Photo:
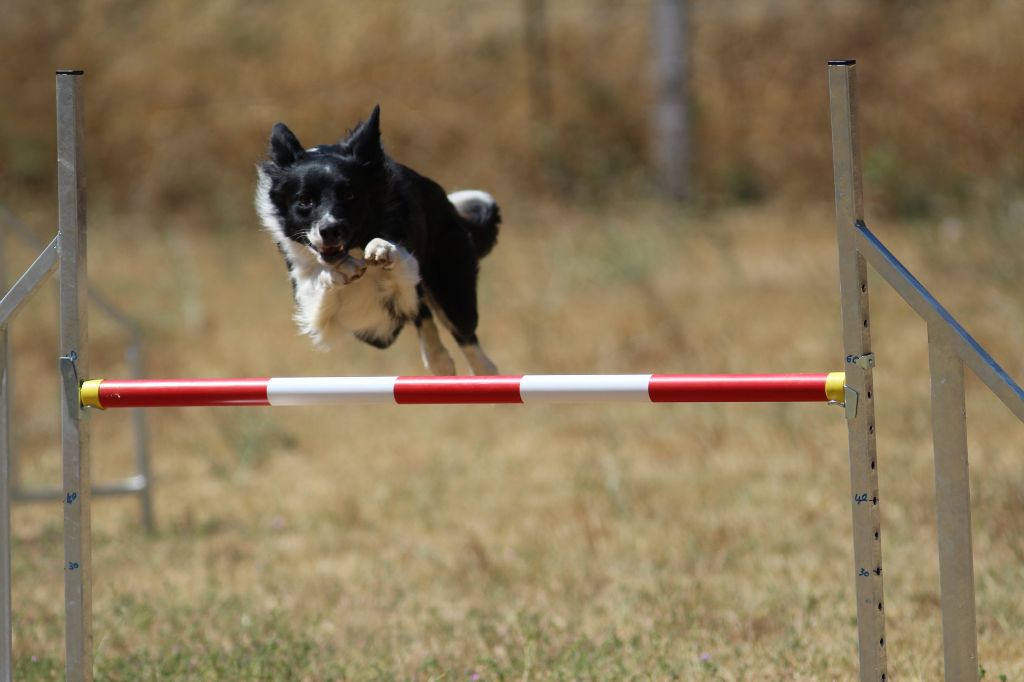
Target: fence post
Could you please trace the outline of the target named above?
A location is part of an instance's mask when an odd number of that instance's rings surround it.
[[[972,542],[969,473],[967,448],[963,361],[953,348],[948,332],[936,326],[929,325],[928,333],[931,382],[931,402],[936,494],[936,501],[945,679],[951,680],[979,680]]]
[[[887,680],[879,504],[872,369],[874,362],[871,346],[866,263],[856,246],[855,225],[863,219],[862,183],[857,118],[855,61],[829,61],[828,73],[831,119],[844,353],[846,358],[847,410],[850,459],[854,560],[859,646],[860,678],[863,682]]]
[[[652,69],[654,92],[651,120],[650,153],[660,189],[670,198],[679,201],[691,200],[691,157],[693,156],[689,92],[691,42],[692,38],[690,0],[656,0],[651,3]]]
[[[78,377],[88,375],[87,292],[85,193],[83,144],[82,71],[58,71],[56,77],[57,99],[58,227],[60,313],[60,371],[62,379],[61,424],[63,467],[65,613],[66,679],[70,682],[92,680],[91,508],[91,490],[88,419],[81,409],[78,394]]]

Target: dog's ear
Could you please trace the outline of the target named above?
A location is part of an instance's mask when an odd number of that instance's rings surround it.
[[[279,122],[274,125],[269,141],[268,153],[273,162],[278,166],[283,168],[292,164],[304,153],[304,149],[295,135],[284,123]]]
[[[383,159],[383,150],[381,145],[380,124],[380,108],[378,103],[374,108],[368,119],[357,126],[348,137],[346,143],[357,158],[367,162],[375,162]]]

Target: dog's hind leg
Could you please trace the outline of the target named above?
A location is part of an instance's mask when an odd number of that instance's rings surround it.
[[[498,370],[496,366],[486,355],[480,346],[479,342],[474,338],[473,342],[464,344],[460,341],[460,349],[467,360],[474,374],[491,376],[498,375]]]
[[[475,332],[477,321],[475,290],[467,289],[460,300],[461,306],[453,306],[446,308],[439,306],[436,295],[429,297],[430,302],[444,324],[452,334],[469,365],[473,374],[493,376],[499,374],[497,367],[486,355],[480,345]],[[453,313],[462,313],[453,320]]]
[[[454,361],[442,343],[437,328],[430,310],[425,301],[421,298],[418,314],[415,323],[418,332],[421,354],[425,367],[435,375],[455,375]]]
[[[436,246],[445,254],[440,268],[436,263],[428,263],[431,267],[425,270],[423,280],[426,298],[433,312],[454,336],[474,375],[498,375],[497,368],[480,347],[476,333],[479,319],[477,308],[477,282],[478,262],[471,239],[466,231],[452,228],[443,232],[446,241]]]

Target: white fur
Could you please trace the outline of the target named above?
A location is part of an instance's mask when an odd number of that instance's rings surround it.
[[[386,336],[393,322],[382,302],[391,298],[398,311],[413,319],[419,309],[416,288],[420,278],[418,261],[406,249],[377,238],[367,245],[373,249],[369,259],[364,258],[363,250],[355,249],[340,263],[326,264],[314,249],[288,239],[281,226],[279,216],[269,197],[271,179],[260,171],[255,203],[258,214],[265,229],[273,237],[292,265],[291,276],[295,284],[296,311],[294,317],[301,333],[310,336],[316,346],[326,350],[330,338],[341,332],[361,332],[380,337]]]
[[[402,250],[397,246],[380,238],[375,238],[367,244],[364,255],[365,262],[369,265],[378,265],[385,270],[391,270],[399,262],[402,257]]]
[[[315,222],[307,233],[307,238],[315,249],[321,249],[324,245],[320,230],[337,222],[337,218],[330,213],[325,214],[327,215],[322,216]]]
[[[458,212],[465,217],[472,217],[475,208],[479,207],[484,210],[489,210],[496,204],[496,200],[489,193],[479,190],[462,190],[448,194],[447,198],[455,207]]]
[[[329,340],[340,332],[360,332],[379,337],[386,337],[394,322],[382,302],[393,298],[397,310],[411,318],[415,316],[418,306],[415,288],[419,280],[418,261],[401,248],[401,256],[392,271],[377,267],[365,267],[365,274],[347,283],[340,283],[332,276],[335,269],[328,266],[322,267],[316,278],[293,276],[296,283],[296,305],[295,320],[301,332],[311,337],[317,347],[329,348]],[[366,263],[361,259],[353,259],[360,263]]]
[[[330,339],[340,333],[361,332],[380,337],[387,335],[393,323],[382,302],[391,298],[396,309],[411,319],[415,318],[419,304],[416,287],[420,280],[419,265],[415,257],[402,247],[377,237],[367,244],[366,250],[354,249],[339,263],[326,263],[313,248],[294,242],[285,235],[277,211],[270,198],[271,179],[260,170],[255,203],[260,221],[291,263],[291,276],[295,284],[296,309],[294,317],[301,333],[309,336],[317,347],[326,350]],[[454,362],[442,343],[433,319],[421,320],[419,331],[421,352],[425,366],[434,374],[450,375],[455,373]],[[496,201],[486,191],[466,190],[449,194],[448,198],[460,213],[467,216],[494,206]],[[477,343],[460,347],[475,375],[494,375],[499,371]],[[428,305],[447,327],[451,327],[441,309],[428,295]],[[314,226],[307,236],[314,245],[320,245],[318,226]]]
[[[496,202],[492,195],[482,190],[460,190],[452,193],[448,195],[448,200],[458,208],[462,205],[467,205],[471,203],[478,203],[485,204],[489,206],[494,205]]]

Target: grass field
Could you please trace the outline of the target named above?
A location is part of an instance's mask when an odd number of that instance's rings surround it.
[[[94,503],[95,660],[98,679],[303,680],[850,679],[856,672],[846,434],[841,409],[812,405],[475,407],[168,410],[151,412],[159,531],[150,536],[140,530],[133,501],[103,499]],[[831,207],[683,213],[649,202],[590,213],[549,204],[508,203],[502,243],[484,264],[481,339],[505,373],[823,371],[840,368],[841,355]],[[154,377],[421,373],[414,335],[408,332],[385,354],[353,341],[321,354],[293,332],[285,271],[269,239],[254,229],[203,233],[172,221],[131,232],[97,212],[90,222],[90,274],[97,287],[128,309],[146,328],[149,371]],[[876,279],[872,290],[889,661],[892,679],[937,679],[942,667],[924,324]],[[988,680],[1024,678],[1024,468],[1021,424],[972,378],[969,395],[980,660]],[[946,225],[875,225],[881,236],[1015,376],[1024,374],[1020,231]],[[16,507],[13,520],[16,675],[25,680],[62,679],[62,509],[54,504]],[[28,484],[59,481],[51,316],[36,305],[15,329],[16,438]],[[132,456],[128,414],[94,413],[94,470],[97,481],[128,473]],[[124,374],[118,331],[93,311],[92,374],[112,377]]]
[[[156,3],[11,0],[0,7],[0,120],[0,198],[47,236],[54,224],[53,68],[86,68],[91,280],[143,324],[151,376],[337,375],[411,374],[423,371],[413,333],[384,354],[353,340],[320,354],[294,332],[285,268],[250,210],[252,171],[274,120],[284,119],[310,144],[329,140],[381,102],[387,150],[450,187],[469,178],[500,196],[507,229],[483,270],[481,338],[491,357],[508,373],[828,371],[842,362],[827,125],[826,58],[858,58],[868,215],[920,222],[871,221],[879,234],[1015,377],[1023,377],[1024,138],[1021,134],[1024,5],[1013,0],[909,2],[693,1],[692,40],[695,207],[689,212],[630,196],[649,191],[650,15],[648,2],[548,2],[550,110],[531,100],[522,3],[402,0],[340,3],[208,0]],[[646,406],[168,410],[151,412],[158,532],[141,531],[134,500],[97,500],[94,508],[95,668],[101,680],[326,680],[853,679],[857,666],[846,433],[842,410],[822,405]],[[938,680],[942,666],[925,327],[877,278],[872,296],[890,678]],[[972,377],[968,389],[980,657],[985,680],[1024,680],[1024,428]],[[16,506],[13,516],[15,648],[17,679],[62,679],[62,509],[56,504]],[[26,485],[54,485],[60,481],[54,310],[38,305],[24,312],[14,330],[15,439]],[[129,414],[93,414],[95,480],[110,480],[132,471]],[[91,322],[92,375],[124,376],[124,335],[95,309]],[[17,272],[36,254],[5,242],[2,259]]]

